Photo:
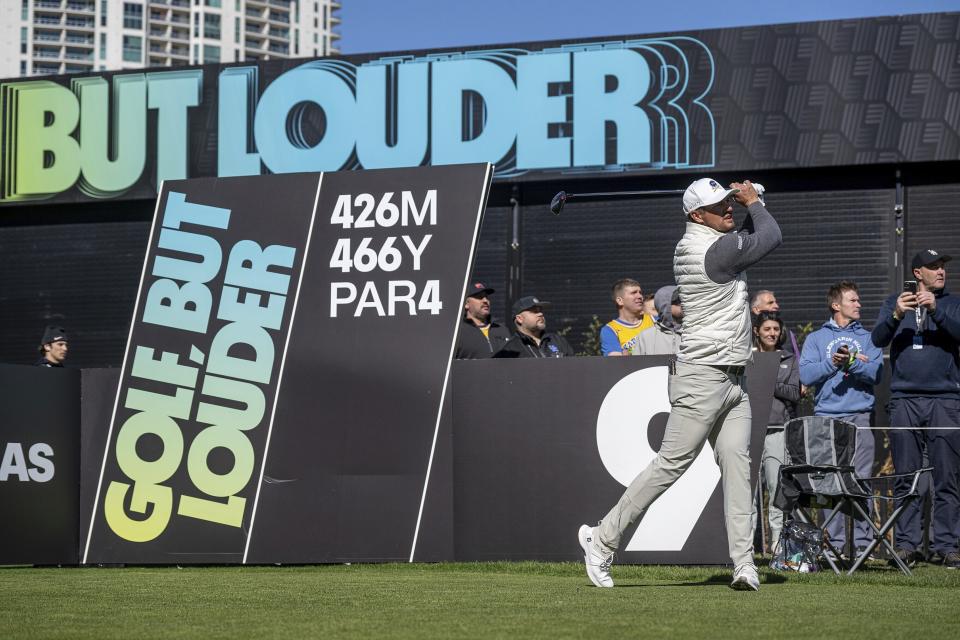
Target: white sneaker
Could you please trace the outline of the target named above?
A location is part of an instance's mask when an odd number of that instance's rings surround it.
[[[733,575],[733,580],[730,587],[736,590],[746,590],[759,591],[760,585],[757,569],[753,563],[749,562],[737,566]]]
[[[596,529],[585,524],[580,527],[578,534],[579,543],[584,553],[584,560],[588,577],[595,586],[605,588],[613,587],[614,583],[610,575],[610,567],[614,557],[612,553],[605,557],[594,548],[593,541]]]

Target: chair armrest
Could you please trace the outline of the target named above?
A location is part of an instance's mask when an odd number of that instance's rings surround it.
[[[846,472],[853,473],[856,472],[852,466],[810,465],[806,464],[798,465],[785,465],[780,467],[780,474],[816,473],[842,473]]]

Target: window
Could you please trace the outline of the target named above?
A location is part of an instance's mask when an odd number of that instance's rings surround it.
[[[193,33],[194,37],[199,37],[199,33],[200,15],[198,14],[194,14],[193,19],[194,20],[193,27]]]
[[[123,60],[129,62],[142,62],[142,37],[138,36],[133,36],[123,35]]]
[[[241,29],[240,18],[236,16],[235,20],[235,24],[234,41],[239,43],[241,39]]]
[[[107,26],[108,3],[107,0],[101,0],[101,26]]]
[[[219,8],[221,7],[221,0],[205,0],[206,7],[207,6]]]
[[[25,27],[21,27],[21,45],[20,52],[23,54],[27,53],[27,47],[28,29]]]
[[[99,57],[103,60],[105,60],[107,56],[106,54],[107,40],[107,33],[100,33],[100,45],[99,49],[100,53]]]
[[[220,47],[213,45],[204,45],[203,50],[203,63],[213,63],[220,62]]]
[[[21,16],[22,20],[28,20],[29,14],[29,0],[22,0],[22,14]]]
[[[208,13],[204,17],[204,37],[219,39],[221,31],[220,29],[221,23],[221,15]]]
[[[27,73],[27,65],[26,61],[21,60],[23,61],[20,61],[20,75],[24,77]]]
[[[123,5],[123,24],[124,28],[137,29],[143,29],[143,5],[125,2]]]

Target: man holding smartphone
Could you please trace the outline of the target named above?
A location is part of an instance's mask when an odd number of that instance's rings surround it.
[[[914,256],[911,265],[916,280],[905,282],[904,291],[890,296],[884,303],[872,335],[873,344],[881,348],[890,345],[890,359],[892,367],[889,434],[894,465],[897,473],[906,473],[922,467],[924,449],[933,468],[934,500],[931,547],[948,568],[960,568],[960,551],[957,546],[960,535],[960,487],[957,479],[960,466],[960,370],[958,352],[960,344],[960,300],[945,291],[946,263],[952,259],[933,250],[924,250]],[[898,555],[910,566],[922,558],[921,503],[915,500],[898,521],[895,540]],[[908,479],[897,479],[897,492],[906,491]]]

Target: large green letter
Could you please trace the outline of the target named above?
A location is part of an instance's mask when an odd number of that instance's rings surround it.
[[[79,106],[73,94],[64,87],[49,81],[31,81],[4,85],[2,89],[7,101],[8,117],[5,126],[6,150],[4,161],[4,189],[3,198],[12,200],[48,197],[71,187],[79,177],[79,145],[71,135],[77,126],[79,118]]]
[[[72,89],[79,99],[81,116],[80,129],[80,161],[82,173],[80,189],[91,197],[104,198],[118,195],[132,187],[142,174],[146,158],[146,83],[143,74],[113,76],[112,109],[108,107],[109,89],[106,81],[99,77],[72,80]],[[112,128],[109,118],[111,112],[113,116]]]

